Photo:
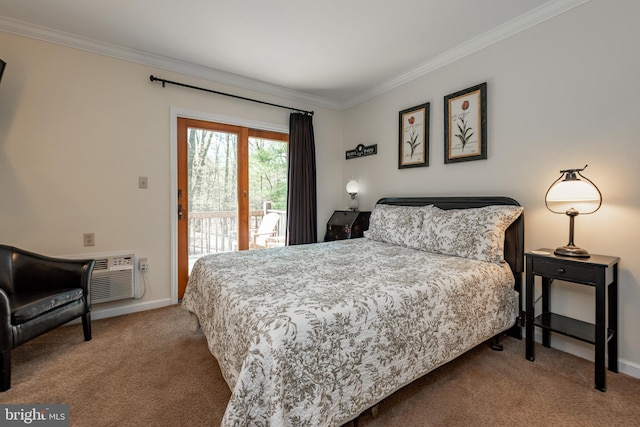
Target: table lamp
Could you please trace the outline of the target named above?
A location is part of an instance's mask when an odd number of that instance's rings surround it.
[[[356,198],[356,196],[359,191],[359,184],[353,178],[346,184],[346,192],[350,195],[351,199],[349,202],[348,206],[351,211],[358,211],[358,201]]]
[[[545,198],[546,207],[552,212],[569,216],[570,221],[569,242],[567,245],[557,248],[554,253],[561,256],[580,257],[588,258],[591,255],[585,249],[578,247],[574,244],[574,225],[575,217],[580,214],[592,214],[600,208],[602,201],[602,196],[595,184],[583,175],[581,173],[588,165],[581,169],[570,169],[560,171],[561,175],[548,189]]]

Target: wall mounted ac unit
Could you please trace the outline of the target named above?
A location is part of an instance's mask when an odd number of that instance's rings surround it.
[[[87,254],[70,256],[67,258],[84,259],[95,258],[95,264],[92,275],[90,295],[91,303],[95,304],[125,299],[130,299],[136,297],[136,272],[137,258],[134,252],[117,252],[119,253],[99,254]]]

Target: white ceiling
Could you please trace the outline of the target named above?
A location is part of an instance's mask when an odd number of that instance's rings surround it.
[[[324,0],[313,2],[301,0],[120,0],[97,1],[77,0],[1,0],[0,5],[0,29],[85,49],[221,82],[282,95],[336,108],[345,108],[512,35],[583,3],[588,0],[381,0]]]

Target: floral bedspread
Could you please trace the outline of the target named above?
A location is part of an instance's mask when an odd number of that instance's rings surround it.
[[[437,254],[362,238],[332,242],[212,255],[200,259],[194,266],[183,301],[183,307],[197,315],[211,351],[218,361],[224,377],[232,392],[222,426],[338,426],[356,417],[363,411],[412,381],[513,325],[517,310],[517,293],[513,290],[514,278],[507,264],[497,264]]]

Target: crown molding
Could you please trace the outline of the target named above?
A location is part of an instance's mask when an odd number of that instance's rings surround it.
[[[3,17],[0,17],[0,31],[11,33],[89,52],[122,60],[182,74],[211,81],[280,97],[290,100],[338,110],[342,107],[340,103],[294,90],[206,67],[184,62],[138,50],[123,47],[28,23]]]
[[[341,108],[347,109],[425,75],[510,37],[583,4],[591,0],[552,0],[525,14],[511,20],[479,36],[457,46],[433,58],[410,70],[368,90],[344,103]]]
[[[0,31],[7,32],[98,54],[210,81],[280,97],[289,100],[337,110],[345,110],[425,75],[514,35],[590,1],[591,0],[552,0],[535,9],[439,55],[402,74],[396,76],[343,103],[317,96],[210,68],[184,62],[138,50],[123,47],[11,19],[0,17]]]

